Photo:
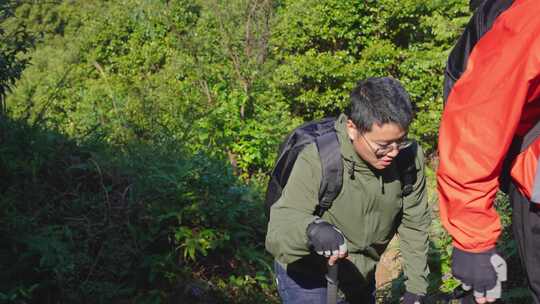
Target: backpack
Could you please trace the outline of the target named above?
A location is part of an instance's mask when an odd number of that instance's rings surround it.
[[[527,149],[536,139],[540,137],[540,121],[538,121],[523,137],[515,136],[510,146],[503,162],[502,169],[501,173],[499,177],[499,186],[500,190],[506,194],[509,194],[510,186],[512,182],[511,173],[510,173],[512,164],[515,159],[519,154]]]
[[[294,129],[280,146],[277,160],[270,176],[265,199],[265,210],[268,221],[271,206],[280,198],[296,160],[303,148],[315,141],[321,159],[322,177],[318,195],[319,201],[313,213],[315,215],[321,217],[325,211],[329,209],[341,190],[343,182],[343,165],[337,133],[334,127],[336,118],[326,118],[319,121],[308,122]],[[396,158],[402,189],[402,197],[410,194],[416,181],[416,169],[415,160],[418,144],[414,144],[401,150]]]

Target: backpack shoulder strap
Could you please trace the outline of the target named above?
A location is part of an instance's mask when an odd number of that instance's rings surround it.
[[[414,185],[416,181],[417,175],[416,161],[415,161],[418,149],[418,145],[415,141],[412,145],[400,151],[396,159],[397,164],[400,178],[402,190],[402,197],[406,196],[412,193]]]
[[[531,129],[522,137],[518,136],[514,137],[503,162],[501,173],[499,177],[499,184],[500,190],[507,194],[509,193],[509,187],[512,181],[510,174],[511,167],[512,163],[517,156],[522,152],[528,148],[540,135],[540,121],[538,121],[535,126]]]
[[[341,190],[343,182],[343,166],[340,146],[335,129],[316,138],[315,142],[320,155],[322,171],[322,176],[319,191],[319,203],[313,215],[321,216],[324,212],[330,208],[333,202],[339,194]]]
[[[335,198],[340,192],[342,181],[342,170],[340,148],[336,133],[334,126],[335,122],[335,118],[330,117],[319,121],[308,122],[298,127],[292,131],[282,143],[279,148],[278,157],[270,174],[265,197],[265,208],[266,218],[269,220],[270,208],[281,196],[298,156],[305,147],[315,141],[321,159],[322,175],[321,187],[319,193],[319,200],[326,203],[321,204],[328,209]]]
[[[540,137],[540,121],[538,121],[534,127],[527,132],[523,139],[523,141],[520,147],[520,151],[518,152],[522,152],[525,150],[539,137]]]

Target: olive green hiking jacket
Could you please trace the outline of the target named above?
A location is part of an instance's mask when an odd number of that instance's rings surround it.
[[[428,284],[427,277],[429,272],[427,264],[428,242],[428,231],[431,219],[427,200],[423,152],[419,146],[416,160],[417,176],[413,192],[402,198],[401,184],[395,162],[383,170],[377,170],[371,167],[357,155],[346,133],[346,115],[341,115],[336,122],[336,128],[340,144],[344,167],[343,188],[331,207],[322,217],[342,231],[346,239],[349,255],[345,262],[355,269],[346,271],[344,267],[340,267],[340,280],[359,280],[360,285],[366,284],[373,279],[376,264],[384,250],[395,234],[399,234],[401,256],[403,260],[407,291],[417,294],[426,294]],[[318,203],[318,195],[321,178],[321,162],[315,144],[310,144],[299,154],[287,183],[279,200],[272,206],[266,240],[266,248],[280,264],[287,268],[293,265],[308,273],[316,269],[324,269],[324,260],[310,252],[306,232],[307,227],[315,218],[313,213]],[[341,272],[357,273],[348,277]]]

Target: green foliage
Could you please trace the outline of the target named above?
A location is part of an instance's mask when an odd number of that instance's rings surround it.
[[[466,1],[393,1],[317,1],[306,0],[302,1],[283,1],[274,37],[277,55],[283,62],[274,79],[288,102],[294,114],[310,119],[333,113],[343,108],[347,101],[349,91],[359,79],[376,76],[392,76],[400,80],[409,92],[417,112],[417,118],[411,127],[412,136],[417,137],[428,152],[432,152],[436,144],[437,128],[442,108],[441,82],[447,53],[459,34],[469,15],[466,8]]]
[[[470,16],[467,0],[394,1],[291,0],[163,0],[79,1],[57,0],[53,1],[0,1],[0,98],[6,94],[9,120],[3,118],[0,136],[0,239],[5,246],[1,248],[0,301],[23,302],[50,301],[105,303],[130,300],[139,303],[183,302],[188,303],[277,303],[269,257],[263,250],[265,222],[262,210],[262,187],[275,159],[278,144],[291,129],[305,121],[336,114],[345,108],[350,90],[360,78],[389,75],[400,80],[410,94],[417,114],[409,131],[430,155],[435,149],[442,104],[442,76],[447,54]],[[433,271],[430,290],[451,290],[458,283],[450,277],[450,238],[437,221],[433,222],[430,262]],[[513,264],[517,257],[513,241],[506,229],[500,248]],[[509,210],[503,199],[499,206],[505,228],[508,224]],[[522,300],[523,291],[517,285],[507,297]],[[434,173],[430,172],[430,189],[434,189]],[[402,280],[394,284],[395,292],[402,289]],[[437,206],[433,192],[429,204]]]
[[[2,273],[1,296],[5,299],[17,300],[47,298],[50,303],[58,301],[74,302],[84,299],[98,303],[106,303],[138,295],[142,302],[156,299],[158,289],[160,302],[171,297],[174,286],[197,279],[195,273],[207,273],[210,268],[218,273],[208,273],[208,278],[217,282],[231,275],[242,276],[246,281],[240,286],[250,286],[250,291],[242,290],[246,300],[253,293],[271,289],[267,281],[261,281],[260,265],[268,264],[268,257],[259,255],[263,225],[263,214],[258,195],[238,181],[222,160],[210,158],[202,154],[189,158],[179,158],[179,146],[175,142],[176,149],[164,150],[142,146],[126,148],[125,152],[111,151],[102,146],[80,146],[56,133],[26,126],[17,122],[9,121],[1,127],[8,131],[0,152],[2,186],[0,236],[5,246],[0,250]],[[214,298],[225,298],[237,285],[231,285],[229,291],[208,287]],[[228,274],[221,279],[219,273]]]
[[[344,108],[350,90],[359,79],[372,76],[392,76],[401,80],[410,93],[417,110],[417,117],[410,130],[429,152],[434,148],[441,108],[440,84],[446,54],[468,16],[464,1],[402,2],[284,1],[273,6],[267,1],[145,1],[130,0],[120,3],[103,2],[78,6],[69,2],[44,7],[20,6],[20,24],[39,25],[43,29],[34,31],[46,38],[33,54],[32,65],[26,72],[9,101],[11,113],[34,124],[41,122],[73,138],[95,137],[115,145],[123,145],[133,140],[162,141],[168,136],[183,140],[191,153],[203,149],[217,155],[227,153],[232,165],[245,177],[268,172],[275,156],[275,147],[290,129],[301,122],[336,113]],[[441,30],[441,23],[454,31]]]
[[[0,29],[0,114],[4,114],[5,110],[4,100],[9,89],[20,76],[27,63],[27,59],[21,56],[33,45],[33,39],[23,26],[2,26]],[[5,24],[7,19],[13,16],[16,7],[16,3],[9,1],[0,1],[0,24]]]

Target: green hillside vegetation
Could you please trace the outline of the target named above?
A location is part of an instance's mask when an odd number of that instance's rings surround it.
[[[264,188],[281,140],[293,128],[303,122],[339,113],[347,101],[348,93],[358,80],[372,76],[391,76],[401,81],[410,94],[417,114],[409,133],[423,146],[430,158],[431,203],[437,218],[434,172],[437,131],[442,108],[442,76],[447,55],[469,18],[468,0],[376,0],[358,1],[328,0],[102,0],[85,1],[63,0],[37,1],[0,0],[0,243],[0,303],[279,303],[271,272],[271,257],[264,250],[265,220],[263,208]],[[436,219],[432,230],[432,292],[449,291],[458,284],[449,275],[450,240]],[[506,295],[508,304],[528,302],[515,247],[506,229],[500,246],[512,269]],[[381,303],[397,303],[403,280],[400,276],[380,295]],[[510,214],[507,200],[502,195],[498,205],[506,228]]]

